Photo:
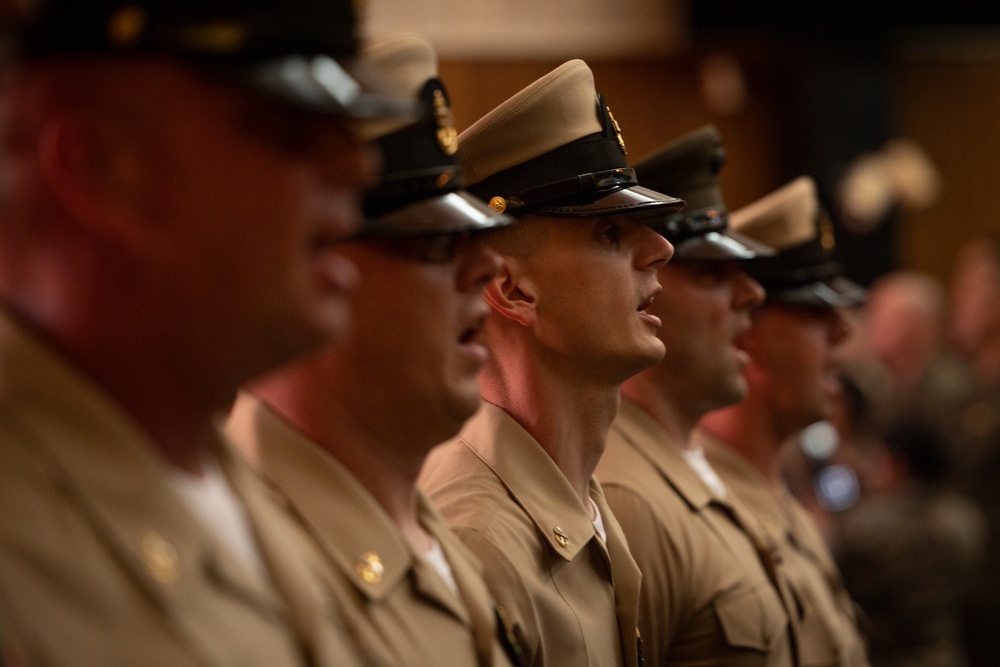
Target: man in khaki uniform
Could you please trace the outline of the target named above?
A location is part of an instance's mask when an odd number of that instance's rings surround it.
[[[532,666],[634,666],[639,662],[636,621],[640,575],[592,472],[603,450],[608,426],[617,408],[620,382],[663,356],[663,347],[654,335],[659,324],[646,310],[659,291],[655,270],[671,257],[670,243],[643,224],[642,216],[676,210],[682,202],[637,186],[632,171],[625,166],[624,142],[607,106],[595,90],[591,70],[580,60],[567,62],[518,93],[466,130],[459,138],[459,159],[475,183],[469,190],[519,218],[517,225],[488,234],[487,241],[504,258],[499,275],[486,286],[486,297],[493,310],[482,334],[491,354],[482,378],[484,405],[456,438],[432,453],[420,479],[453,528],[484,563],[486,578]]]
[[[316,594],[316,580],[301,564],[310,543],[283,515],[268,492],[221,440],[216,419],[240,383],[343,333],[354,268],[329,245],[359,231],[361,196],[374,174],[372,155],[345,130],[343,116],[379,111],[380,103],[341,70],[340,87],[328,85],[338,58],[354,53],[355,20],[349,3],[310,0],[240,3],[217,0],[119,3],[52,1],[17,17],[17,60],[6,66],[0,98],[0,302],[0,620],[4,659],[14,665],[358,665]]]
[[[457,146],[445,89],[436,77],[436,57],[429,43],[414,35],[398,35],[366,47],[362,58],[378,67],[399,95],[418,98],[426,110],[421,123],[368,124],[360,129],[378,142],[386,161],[382,180],[366,199],[367,226],[363,238],[344,244],[340,250],[360,269],[360,283],[352,301],[354,326],[344,341],[253,383],[239,398],[228,422],[228,433],[286,498],[290,514],[311,534],[325,554],[324,575],[335,590],[346,590],[343,616],[368,665],[449,666],[510,666],[497,630],[495,610],[478,564],[415,485],[424,458],[433,446],[454,435],[479,405],[478,373],[487,353],[475,339],[489,309],[482,297],[484,285],[496,275],[500,258],[479,239],[479,233],[511,221],[460,189],[463,175],[453,155]]]
[[[752,262],[749,270],[767,290],[767,302],[754,313],[752,327],[741,337],[740,346],[750,357],[745,373],[749,390],[743,401],[706,416],[696,437],[705,447],[710,461],[730,490],[753,510],[779,545],[785,571],[797,602],[798,661],[804,667],[868,665],[854,605],[847,594],[825,541],[805,508],[792,496],[782,481],[779,457],[780,446],[808,425],[831,415],[838,389],[836,348],[849,335],[845,318],[838,308],[859,303],[864,290],[844,278],[833,256],[833,234],[829,220],[821,218],[814,181],[804,175],[732,215],[734,228],[779,250],[777,255]]]
[[[645,641],[647,665],[793,665],[792,640],[777,560],[763,530],[717,478],[690,436],[702,414],[740,399],[747,389],[741,375],[747,357],[735,347],[735,338],[749,327],[751,309],[762,303],[764,291],[743,269],[745,261],[771,250],[728,230],[727,213],[717,181],[725,156],[716,128],[707,125],[672,142],[636,167],[640,180],[654,188],[677,192],[689,205],[660,228],[676,245],[675,259],[658,271],[664,291],[650,309],[664,322],[658,334],[667,351],[663,361],[624,383],[621,408],[610,431],[607,450],[596,471],[612,509],[621,524],[643,576],[640,627]]]

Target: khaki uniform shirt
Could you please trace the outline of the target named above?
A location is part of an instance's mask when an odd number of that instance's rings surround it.
[[[339,462],[254,397],[242,393],[230,417],[228,433],[235,441],[249,445],[258,455],[263,472],[287,499],[289,512],[310,533],[326,557],[324,578],[330,588],[341,592],[342,617],[365,657],[365,665],[421,667],[504,666],[511,664],[499,642],[494,605],[482,577],[481,566],[455,536],[421,493],[418,499],[419,522],[439,542],[453,574],[459,594],[452,591],[439,574],[414,548],[374,498]]]
[[[488,582],[530,664],[539,667],[634,667],[639,663],[636,627],[640,574],[628,552],[628,545],[595,480],[590,483],[590,495],[601,513],[607,533],[606,545],[598,536],[590,513],[557,466],[528,432],[500,408],[487,402],[467,423],[458,437],[433,451],[420,480],[455,531],[485,565]]]
[[[627,536],[633,554],[643,575],[640,621],[647,663],[656,666],[789,666],[794,664],[789,620],[774,549],[738,501],[717,499],[686,461],[678,444],[671,442],[657,422],[636,404],[623,399],[596,475],[602,482],[607,499]]]
[[[320,623],[322,608],[313,581],[299,565],[297,546],[309,547],[300,531],[284,519],[266,487],[219,441],[216,451],[222,470],[243,506],[270,578],[255,576],[203,523],[169,484],[167,468],[144,433],[106,394],[6,316],[0,313],[0,615],[4,657],[13,664],[57,666],[112,665],[231,667],[235,665],[285,667],[307,664],[356,665],[331,623]]]
[[[729,489],[761,519],[766,529],[779,546],[798,611],[797,626],[799,658],[801,667],[858,667],[868,665],[863,638],[859,629],[856,608],[842,583],[840,574],[821,534],[805,508],[783,487],[780,499],[774,496],[767,480],[743,455],[699,430],[696,437],[704,444],[708,458]]]

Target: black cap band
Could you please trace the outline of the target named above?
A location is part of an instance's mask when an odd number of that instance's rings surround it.
[[[746,266],[747,272],[767,290],[779,290],[791,288],[810,283],[830,280],[842,274],[843,268],[830,251],[824,248],[820,240],[816,239],[782,251],[774,257],[761,257],[749,261]]]
[[[455,132],[450,124],[439,122],[440,116],[438,109],[447,109],[449,102],[447,92],[439,79],[434,78],[425,83],[420,96],[420,104],[424,111],[420,121],[378,139],[373,143],[380,148],[383,159],[383,176],[380,182],[368,191],[363,208],[368,219],[376,218],[392,210],[426,198],[437,196],[458,190],[464,186],[464,175],[454,155],[456,145],[452,144],[453,137],[442,137],[441,132]]]

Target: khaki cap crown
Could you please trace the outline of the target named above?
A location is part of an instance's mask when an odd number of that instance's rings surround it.
[[[789,183],[731,214],[730,226],[745,235],[779,250],[783,250],[800,245],[816,237],[818,233],[817,220],[819,209],[815,182],[810,176],[800,176]]]
[[[705,125],[672,141],[634,166],[641,184],[657,191],[668,192],[685,200],[687,212],[711,208],[726,210],[718,176],[727,159],[720,134],[714,125]]]
[[[370,43],[363,48],[359,56],[363,62],[370,63],[379,74],[381,82],[386,92],[405,99],[417,99],[428,80],[438,76],[437,57],[432,45],[417,34],[401,33]],[[355,133],[362,141],[371,141],[401,129],[412,123],[412,118],[389,118],[357,121],[353,125]]]
[[[675,261],[712,261],[745,260],[774,253],[771,248],[730,230],[727,210],[719,183],[719,173],[724,165],[726,156],[718,130],[709,123],[674,140],[635,166],[636,175],[642,185],[661,192],[670,192],[686,201],[686,208],[663,219],[663,225],[654,227],[675,245]]]
[[[470,191],[488,201],[497,210],[519,215],[533,212],[549,216],[582,217],[623,214],[646,220],[684,206],[681,200],[637,186],[635,175],[625,159],[625,143],[619,126],[601,95],[595,91],[593,73],[583,60],[571,60],[530,84],[475,123],[459,136],[458,158],[465,171]]]
[[[595,104],[595,85],[592,72],[584,61],[576,59],[565,63],[514,95],[460,134],[458,156],[470,184],[474,184],[508,168],[518,165],[580,138],[603,130],[598,117],[593,111]]]
[[[856,305],[864,300],[866,290],[844,276],[843,267],[834,254],[835,241],[832,223],[821,210],[815,182],[809,176],[802,176],[730,215],[731,225],[743,234],[778,249],[777,255],[752,260],[747,266],[747,272],[766,289],[768,303],[782,303],[824,308]]]

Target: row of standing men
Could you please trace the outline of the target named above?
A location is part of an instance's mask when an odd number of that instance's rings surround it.
[[[725,156],[716,129],[704,126],[630,167],[624,138],[586,63],[573,59],[532,83],[458,136],[431,46],[417,35],[400,35],[365,45],[355,60],[359,29],[350,3],[313,0],[87,2],[55,0],[19,16],[12,31],[18,53],[5,70],[0,148],[5,174],[0,195],[0,647],[11,665],[525,665],[617,667],[642,665],[866,665],[859,619],[819,533],[779,479],[778,446],[824,414],[833,396],[834,349],[848,334],[838,309],[864,297],[842,277],[812,181],[805,176],[729,215],[717,182]]]

